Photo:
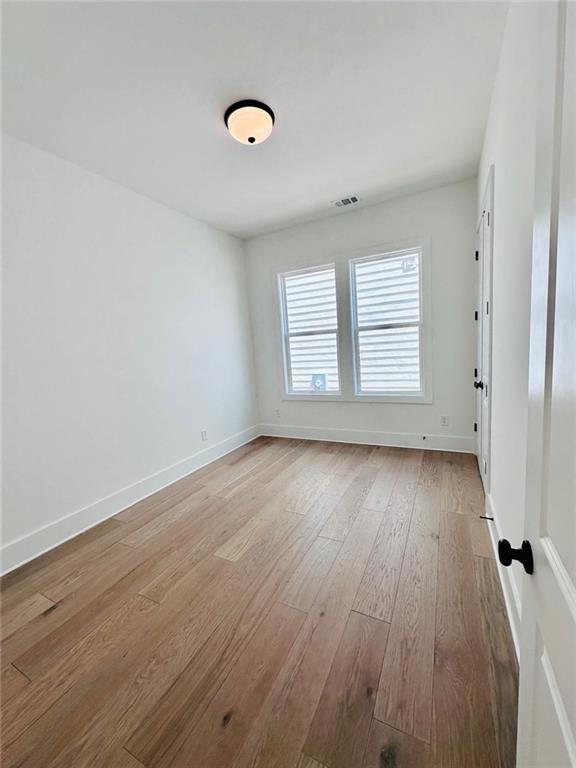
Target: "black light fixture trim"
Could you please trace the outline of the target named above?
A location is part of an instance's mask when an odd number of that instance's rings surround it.
[[[257,100],[249,99],[245,99],[237,102],[228,107],[224,115],[224,120],[227,127],[228,127],[228,120],[231,114],[241,108],[248,107],[256,107],[266,112],[271,117],[273,125],[275,121],[275,117],[274,113],[270,107],[264,103]]]

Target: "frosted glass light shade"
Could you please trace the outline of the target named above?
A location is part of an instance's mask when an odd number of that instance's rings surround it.
[[[251,145],[262,143],[270,136],[274,123],[274,114],[268,106],[260,102],[249,100],[245,100],[234,104],[227,109],[224,118],[230,134],[241,143]]]

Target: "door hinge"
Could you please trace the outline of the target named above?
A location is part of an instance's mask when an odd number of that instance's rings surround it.
[[[490,226],[490,218],[491,216],[490,211],[487,211],[487,225]]]
[[[478,321],[478,311],[475,311],[474,314],[474,320],[477,321]]]
[[[489,303],[487,300],[486,305],[486,313],[488,316],[489,312]]]
[[[479,259],[479,252],[477,249],[475,252],[475,261],[478,261]]]
[[[476,379],[478,376],[478,369],[476,368],[474,368],[474,378]]]
[[[478,426],[477,422],[474,422],[474,432],[477,432],[478,430]]]
[[[487,462],[484,458],[483,462],[484,470],[484,474],[487,474]]]

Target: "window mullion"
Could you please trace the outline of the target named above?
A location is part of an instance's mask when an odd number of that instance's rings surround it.
[[[350,299],[348,264],[342,261],[335,265],[336,279],[337,314],[339,327],[338,340],[340,386],[341,394],[346,397],[354,395],[353,372],[353,354]]]

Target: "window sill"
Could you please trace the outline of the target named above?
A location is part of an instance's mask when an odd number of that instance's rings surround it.
[[[406,395],[356,395],[350,396],[339,394],[321,393],[311,394],[294,394],[284,393],[282,396],[282,401],[329,402],[361,403],[374,404],[410,404],[415,405],[428,404],[432,404],[433,400],[431,395],[423,394],[410,396]]]

